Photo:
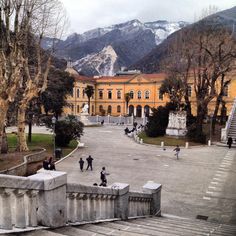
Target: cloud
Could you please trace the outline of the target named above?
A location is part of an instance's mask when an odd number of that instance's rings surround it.
[[[61,0],[64,4],[71,22],[71,32],[83,32],[94,28],[107,26],[134,19],[138,19],[144,22],[159,20],[178,21],[182,20],[192,22],[201,15],[202,10],[208,8],[210,5],[215,6],[222,10],[235,6],[235,0],[229,0],[225,1],[219,0],[197,0],[199,1],[191,0],[151,0]]]

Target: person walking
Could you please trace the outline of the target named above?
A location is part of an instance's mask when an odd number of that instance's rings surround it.
[[[83,172],[84,161],[81,157],[79,161],[80,166],[80,170]]]
[[[106,176],[110,174],[106,172],[105,167],[102,167],[102,171],[100,173],[101,184],[99,186],[107,187],[105,186],[107,186],[107,180]]]
[[[89,168],[90,166],[91,172],[93,170],[92,165],[93,159],[90,154],[88,158],[86,158],[87,162],[87,166],[86,170],[90,169]]]
[[[228,137],[227,146],[228,144],[229,150],[231,148],[233,141],[232,137]]]
[[[180,148],[178,144],[175,149],[172,150],[176,152],[174,155],[178,158],[177,159],[178,161],[179,157]]]

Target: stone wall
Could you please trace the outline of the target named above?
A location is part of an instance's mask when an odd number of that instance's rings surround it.
[[[0,174],[14,175],[17,176],[25,176],[27,174],[27,170],[28,164],[33,163],[40,162],[38,161],[43,161],[45,158],[45,156],[43,155],[46,151],[46,149],[42,148],[41,150],[36,153],[30,154],[23,157],[24,161],[24,162],[18,165],[6,170],[0,171]]]
[[[161,186],[150,181],[143,186],[143,192],[129,192],[129,184],[116,183],[108,187],[87,186],[76,184],[71,184],[67,183],[67,173],[55,171],[40,170],[37,174],[28,177],[24,177],[4,175],[0,175],[0,228],[12,231],[13,227],[21,228],[34,227],[40,225],[50,227],[58,227],[63,226],[69,223],[74,223],[101,221],[108,219],[127,219],[131,217],[160,214],[160,204]]]

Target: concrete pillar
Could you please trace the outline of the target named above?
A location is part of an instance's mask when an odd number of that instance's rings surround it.
[[[103,214],[101,214],[102,204],[102,195],[97,195],[96,211],[96,219],[102,219],[101,215]]]
[[[35,175],[29,176],[28,179],[37,182],[37,180],[40,186],[43,182],[43,191],[39,191],[38,198],[38,208],[37,213],[38,223],[41,225],[51,227],[53,228],[63,226],[66,224],[67,218],[67,212],[66,191],[67,175],[65,172],[51,171],[45,170],[41,170]]]
[[[115,202],[115,217],[117,218],[121,218],[123,220],[128,219],[129,213],[129,186],[128,184],[118,183],[114,183],[115,187],[116,185],[118,190],[119,188],[119,192],[117,198]]]
[[[20,190],[16,189],[18,190],[14,190],[13,192],[15,196],[15,227],[20,228],[25,228],[26,226],[26,215],[25,210],[26,206],[25,205],[24,196],[26,192],[27,191]]]
[[[140,144],[143,144],[143,139],[140,139]]]
[[[150,214],[155,215],[161,215],[161,191],[162,185],[160,184],[155,183],[152,181],[148,181],[143,187],[143,191],[146,193],[152,194],[152,199],[150,208]]]
[[[39,192],[40,191],[29,190],[28,192],[27,190],[28,202],[28,216],[29,226],[34,227],[36,227],[38,225],[37,218],[37,196]]]
[[[99,115],[96,115],[96,122],[99,123]]]
[[[77,194],[76,199],[76,207],[77,221],[80,222],[83,220],[83,200],[84,194]]]
[[[162,140],[161,145],[162,149],[164,146],[164,142]]]
[[[110,122],[110,115],[108,113],[108,125]]]
[[[12,222],[11,205],[11,192],[4,188],[1,188],[0,191],[0,204],[1,208],[0,217],[0,223],[1,229],[10,230],[12,229]]]
[[[68,205],[67,210],[67,218],[68,222],[72,222],[72,223],[76,222],[76,203],[75,205],[76,199],[76,195],[74,193],[70,193],[68,194],[67,195],[67,201]]]
[[[208,146],[211,146],[211,140],[208,140]]]
[[[142,106],[141,110],[142,108],[141,113],[141,118],[144,118],[145,117],[144,108]]]
[[[188,149],[189,147],[189,142],[186,142],[185,144],[185,148]]]

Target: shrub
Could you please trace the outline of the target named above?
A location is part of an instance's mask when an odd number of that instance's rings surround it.
[[[67,147],[71,140],[75,139],[79,139],[83,133],[83,128],[84,126],[82,122],[76,120],[76,118],[72,116],[68,116],[65,120],[61,120],[56,122],[55,127],[55,135],[56,133],[55,139],[56,145],[62,147]]]
[[[206,143],[206,135],[202,132],[197,129],[196,124],[193,123],[193,124],[188,127],[188,131],[187,136],[190,141],[197,142],[204,144]]]
[[[158,109],[152,108],[153,115],[149,116],[147,125],[145,127],[145,132],[147,136],[152,137],[162,136],[166,134],[165,133],[168,123],[168,119],[169,111],[166,107],[159,106],[161,107],[156,108]]]

